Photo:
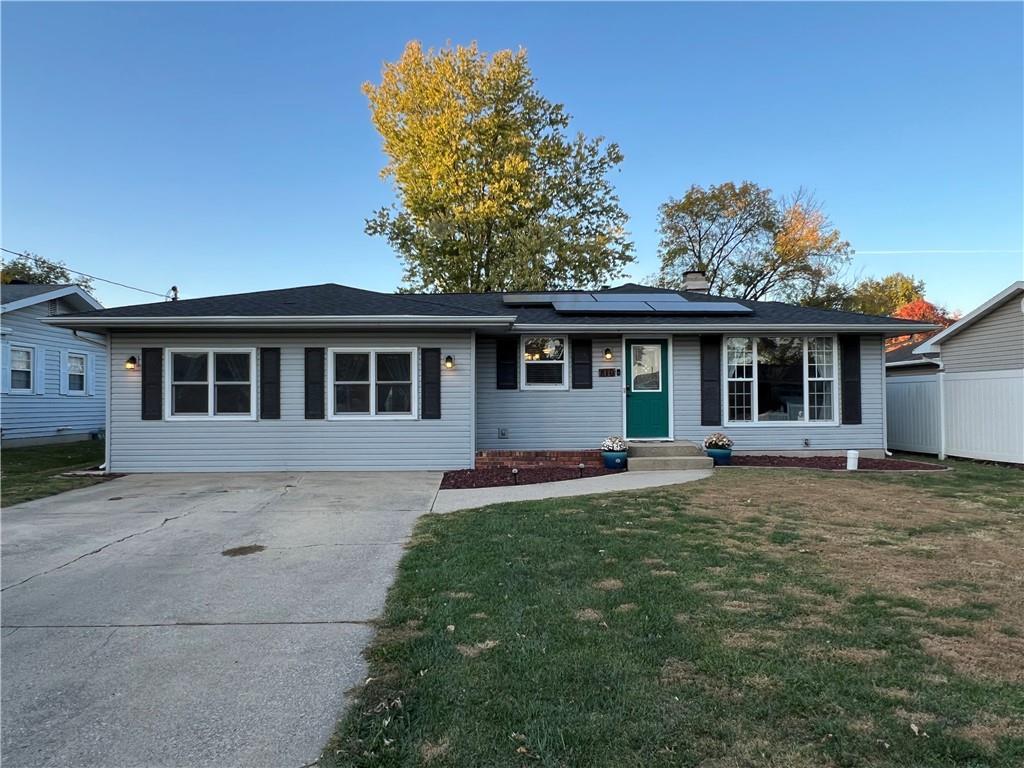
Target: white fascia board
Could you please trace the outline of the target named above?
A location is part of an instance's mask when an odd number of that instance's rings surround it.
[[[674,333],[678,334],[729,333],[759,334],[770,333],[855,333],[863,335],[883,335],[887,337],[903,336],[935,330],[940,326],[929,324],[889,324],[869,325],[829,324],[746,324],[711,323],[707,324],[619,324],[615,325],[593,324],[560,325],[544,324],[516,324],[512,330],[526,332],[549,332],[570,333],[574,332],[647,333]]]
[[[912,351],[918,354],[933,353],[938,352],[942,341],[955,335],[969,327],[982,318],[1014,294],[1018,292],[1024,292],[1024,281],[1017,281],[979,306],[939,333],[924,342]]]
[[[50,300],[75,295],[93,309],[104,309],[101,304],[83,289],[77,286],[69,286],[45,293],[35,295],[0,305],[0,313],[8,312],[42,303]]]
[[[174,327],[201,328],[262,327],[285,328],[360,327],[371,325],[393,327],[400,326],[454,327],[459,328],[488,327],[506,328],[514,322],[515,316],[469,316],[367,315],[363,316],[218,316],[184,317],[95,317],[63,318],[59,316],[43,319],[44,323],[60,327],[84,329],[129,327],[134,328]]]

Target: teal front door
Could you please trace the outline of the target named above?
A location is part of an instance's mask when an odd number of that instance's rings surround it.
[[[664,340],[627,339],[625,340],[626,352],[626,439],[667,439],[669,435],[668,341]]]

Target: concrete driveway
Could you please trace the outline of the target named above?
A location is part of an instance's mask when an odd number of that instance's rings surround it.
[[[386,473],[312,473],[135,475],[2,511],[2,753],[4,766],[268,766],[298,768],[316,760],[344,706],[344,692],[365,677],[361,651],[373,636],[369,622],[378,615],[415,519],[430,508],[440,481],[439,472]],[[229,557],[223,551],[254,544],[266,549]]]

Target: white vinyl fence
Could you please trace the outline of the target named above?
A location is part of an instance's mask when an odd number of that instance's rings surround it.
[[[936,374],[927,375],[890,377],[886,379],[886,400],[888,449],[939,455],[941,451],[940,407],[938,381]]]
[[[930,375],[887,378],[886,383],[888,445],[892,449],[1024,464],[1024,369],[962,373],[941,373]]]

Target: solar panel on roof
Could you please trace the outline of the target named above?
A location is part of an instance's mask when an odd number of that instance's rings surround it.
[[[669,303],[650,301],[649,304],[655,312],[664,313],[687,314],[752,314],[752,309],[734,302],[698,302],[688,301],[683,304]]]
[[[678,294],[668,293],[621,293],[609,294],[601,293],[593,295],[595,299],[599,304],[614,303],[647,302],[659,301],[680,304],[684,304],[688,301]]]

